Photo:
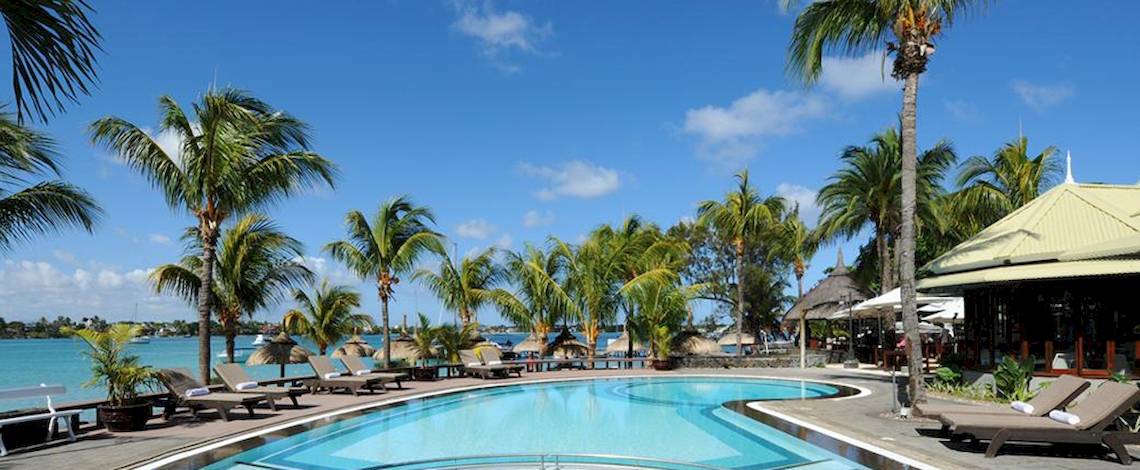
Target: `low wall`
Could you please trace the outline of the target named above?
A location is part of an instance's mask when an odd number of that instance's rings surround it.
[[[781,352],[773,351],[769,354],[758,356],[748,356],[739,358],[732,356],[686,356],[674,358],[675,366],[679,368],[792,368],[800,366],[798,352]],[[828,354],[810,351],[806,354],[806,363],[808,367],[822,367],[827,364]]]

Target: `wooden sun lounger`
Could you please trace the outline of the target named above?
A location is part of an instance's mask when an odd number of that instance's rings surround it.
[[[365,366],[361,358],[354,356],[345,356],[340,358],[345,367],[349,369],[354,376],[379,379],[382,384],[394,382],[397,386],[397,388],[402,389],[402,381],[407,379],[407,375],[400,373],[376,372],[370,368]],[[368,371],[367,375],[360,375],[356,372],[363,370]]]
[[[489,366],[502,365],[507,369],[507,374],[514,373],[521,377],[523,371],[525,366],[518,364],[503,364],[501,353],[498,348],[492,346],[481,348],[476,351],[476,355],[481,357],[483,363]]]
[[[198,382],[187,369],[179,368],[175,369],[163,369],[159,371],[159,379],[173,396],[176,403],[190,408],[193,415],[197,418],[197,412],[202,409],[215,409],[225,422],[229,420],[228,410],[240,406],[246,408],[250,417],[254,416],[253,407],[261,402],[270,402],[267,396],[260,394],[243,394],[223,392],[212,392],[206,395],[193,397],[186,397],[186,391],[195,388],[204,388],[205,386]],[[170,413],[169,409],[165,416],[169,418]]]
[[[316,374],[314,390],[325,388],[331,392],[336,389],[345,389],[356,397],[362,389],[374,393],[376,385],[380,385],[380,389],[386,391],[382,384],[382,378],[359,377],[348,375],[336,368],[328,357],[320,356],[309,356],[309,362]]]
[[[1140,444],[1140,435],[1126,430],[1118,431],[1110,428],[1118,417],[1127,412],[1140,401],[1140,389],[1136,385],[1111,382],[1105,382],[1079,403],[1070,408],[1069,412],[1080,418],[1080,423],[1074,426],[1056,421],[1048,417],[1016,416],[977,414],[944,414],[939,419],[953,434],[968,436],[976,440],[990,440],[984,457],[993,458],[1007,441],[1040,443],[1091,444],[1102,444],[1108,447],[1124,465],[1130,465],[1132,460],[1124,444]]]
[[[477,376],[485,380],[494,377],[505,377],[508,372],[508,367],[503,365],[493,366],[486,365],[478,358],[473,350],[459,350],[460,361],[463,365],[464,374],[472,377]]]
[[[976,405],[954,404],[939,405],[935,404],[921,404],[915,405],[915,409],[921,416],[933,418],[946,414],[991,414],[1017,416],[1034,416],[1038,417],[1047,416],[1049,412],[1055,409],[1062,409],[1083,393],[1090,386],[1089,382],[1072,375],[1062,375],[1027,403],[1033,406],[1034,410],[1033,414],[1027,414],[1017,411],[1006,405]]]
[[[256,394],[268,396],[269,407],[276,412],[276,399],[288,398],[292,403],[294,407],[299,407],[297,397],[305,393],[306,389],[299,387],[272,387],[260,385],[254,388],[249,388],[242,390],[237,389],[238,384],[254,382],[241,365],[234,363],[217,364],[213,369],[232,393],[247,394]]]

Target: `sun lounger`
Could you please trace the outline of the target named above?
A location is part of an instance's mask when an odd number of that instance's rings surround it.
[[[1087,397],[1069,409],[1069,413],[1080,418],[1077,424],[1064,423],[1047,417],[975,414],[943,414],[939,420],[955,435],[969,436],[976,440],[990,440],[985,456],[992,459],[1007,441],[1041,443],[1086,444],[1103,444],[1113,452],[1123,464],[1128,465],[1132,459],[1124,445],[1140,443],[1140,435],[1126,430],[1120,431],[1110,428],[1119,416],[1129,411],[1140,399],[1140,389],[1136,385],[1111,382],[1106,382],[1097,388]]]
[[[1061,375],[1027,403],[1033,407],[1033,413],[1025,413],[1015,410],[1008,405],[922,404],[915,405],[915,410],[921,416],[933,418],[946,414],[988,414],[1022,416],[1047,416],[1051,410],[1063,408],[1075,399],[1089,387],[1089,382],[1072,375]]]
[[[158,372],[160,380],[171,394],[176,405],[188,406],[196,418],[199,409],[215,409],[225,422],[229,420],[228,410],[237,407],[245,407],[252,418],[254,414],[253,407],[260,402],[268,402],[269,398],[261,394],[243,394],[223,392],[212,392],[204,385],[197,381],[187,369],[180,368],[176,369],[163,369]]]
[[[354,356],[345,356],[340,358],[345,367],[351,372],[353,376],[379,379],[383,383],[387,383],[394,382],[400,390],[403,388],[401,382],[407,378],[406,374],[379,372],[375,372],[370,368],[366,367],[361,358]]]
[[[492,347],[484,347],[476,350],[476,354],[482,361],[484,365],[492,366],[503,365],[507,370],[507,374],[514,373],[521,377],[522,372],[525,367],[523,365],[515,364],[503,364],[500,350],[496,347],[490,346]]]
[[[367,390],[371,393],[375,391],[375,387],[379,385],[381,390],[387,390],[383,387],[381,378],[359,377],[348,375],[336,368],[328,357],[322,356],[310,356],[308,360],[316,375],[316,384],[315,389],[328,388],[330,392],[336,389],[344,389],[357,396],[361,390]]]
[[[508,373],[508,366],[500,365],[493,366],[484,364],[477,356],[473,350],[459,350],[459,356],[464,368],[464,373],[469,376],[478,376],[483,379],[494,377],[505,377]]]
[[[299,407],[297,397],[305,393],[305,389],[298,387],[272,387],[260,385],[250,377],[240,364],[232,363],[226,363],[215,365],[214,370],[231,392],[245,394],[258,394],[267,396],[270,409],[276,411],[276,400],[284,398],[290,399],[294,407]]]

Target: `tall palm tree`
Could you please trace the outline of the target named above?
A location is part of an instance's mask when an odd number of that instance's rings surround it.
[[[513,291],[501,288],[492,291],[491,296],[500,311],[501,316],[518,327],[530,331],[541,345],[540,357],[545,356],[545,349],[550,333],[559,322],[571,318],[580,318],[580,310],[563,285],[566,268],[564,256],[554,252],[546,253],[540,248],[528,244],[522,253],[508,252],[506,263],[507,271],[514,285]]]
[[[239,90],[209,90],[194,106],[194,120],[169,96],[159,98],[160,118],[159,131],[173,133],[179,140],[179,147],[168,154],[145,128],[118,117],[105,117],[94,122],[89,130],[93,141],[107,147],[129,166],[142,174],[162,193],[171,208],[187,211],[195,217],[202,250],[198,307],[199,371],[204,381],[208,381],[210,372],[210,313],[213,300],[210,291],[213,280],[217,243],[222,225],[230,216],[264,207],[321,183],[332,186],[336,166],[324,157],[309,150],[308,127],[301,121]]]
[[[213,307],[225,333],[226,353],[229,362],[233,362],[237,322],[243,317],[252,317],[255,312],[271,306],[284,299],[294,287],[312,282],[313,273],[296,260],[303,254],[301,242],[287,235],[263,215],[251,214],[239,220],[222,235],[213,276],[211,293],[215,300]],[[200,240],[195,227],[187,232],[190,243],[190,252],[179,263],[159,266],[149,275],[157,291],[173,293],[196,305],[198,300],[202,259],[194,254],[201,251]]]
[[[917,100],[919,77],[926,70],[929,59],[935,50],[934,41],[961,15],[971,8],[989,4],[989,0],[822,0],[810,2],[798,15],[793,30],[788,57],[788,69],[809,85],[815,83],[821,75],[824,51],[835,51],[849,55],[857,55],[885,46],[888,53],[894,54],[891,76],[904,82],[902,106],[901,218],[899,260],[903,320],[909,347],[909,370],[921,370],[922,361],[919,336],[915,284],[915,232],[917,136]],[[911,402],[922,403],[926,400],[922,374],[911,374],[909,382]],[[796,4],[798,0],[781,0],[784,7]],[[892,34],[894,41],[887,41]]]
[[[974,156],[963,162],[957,181],[960,190],[951,197],[951,204],[956,206],[959,217],[956,221],[967,224],[966,238],[1034,199],[1051,186],[1057,183],[1061,173],[1060,161],[1056,158],[1057,150],[1053,145],[1030,157],[1027,137],[1021,136],[1003,145],[989,158],[982,156]]]
[[[293,297],[299,308],[288,310],[281,321],[284,330],[307,338],[315,343],[321,355],[325,355],[329,347],[337,343],[358,329],[369,327],[372,323],[368,315],[354,312],[360,305],[361,297],[359,293],[347,286],[331,285],[324,279],[312,295],[300,289],[294,290]]]
[[[879,261],[881,294],[894,289],[895,275],[892,268],[891,244],[901,237],[901,165],[902,155],[900,133],[893,127],[875,134],[867,146],[848,146],[841,154],[842,167],[817,194],[817,201],[821,209],[819,232],[822,239],[831,240],[856,236],[869,226],[872,230]],[[917,202],[919,222],[932,227],[938,225],[938,214],[935,203],[943,193],[942,180],[957,158],[952,146],[947,141],[941,141],[920,156],[917,168],[918,175]]]
[[[32,115],[41,121],[46,121],[48,116],[64,111],[64,101],[75,103],[80,94],[89,94],[89,87],[96,82],[96,51],[100,50],[100,35],[86,16],[91,8],[84,0],[8,0],[0,4],[0,13],[7,27],[12,58],[13,85],[18,121],[22,122],[25,115]]]
[[[744,259],[747,242],[774,225],[779,214],[783,212],[784,202],[782,198],[774,197],[762,198],[749,181],[748,170],[743,170],[735,176],[739,184],[735,190],[725,195],[724,201],[707,200],[698,205],[698,223],[711,227],[720,234],[731,239],[735,250],[736,264],[736,331],[737,337],[736,354],[739,358],[742,354],[743,320],[745,307],[744,302]]]
[[[412,275],[412,281],[422,281],[439,299],[445,307],[455,312],[464,326],[473,323],[477,310],[490,302],[490,292],[504,279],[505,275],[495,262],[495,248],[489,248],[472,257],[464,257],[458,266],[454,262],[447,254],[443,252],[438,272],[421,268]]]
[[[80,188],[59,180],[42,181],[23,188],[13,188],[9,186],[20,185],[31,179],[59,176],[60,167],[54,141],[46,135],[19,124],[7,113],[0,113],[0,253],[7,251],[21,241],[75,227],[91,232],[102,211],[92,197]]]
[[[781,224],[782,234],[779,250],[785,259],[790,260],[797,283],[797,301],[803,297],[803,280],[808,262],[818,249],[819,241],[814,231],[808,229],[799,215],[799,206],[797,205],[785,218]],[[798,323],[801,368],[806,368],[806,308],[801,314]]]
[[[416,205],[405,196],[400,196],[382,203],[371,222],[358,210],[347,213],[345,221],[349,239],[332,242],[323,249],[363,279],[374,278],[382,308],[382,325],[384,340],[384,367],[389,369],[391,353],[389,323],[389,300],[393,297],[394,287],[400,280],[398,276],[412,272],[418,259],[429,252],[444,255],[442,235],[430,229],[427,224],[434,223],[434,216],[429,208]]]
[[[664,282],[657,280],[624,286],[621,290],[622,295],[630,302],[638,306],[638,315],[633,319],[632,338],[646,341],[650,346],[650,356],[660,359],[668,358],[673,337],[682,327],[684,322],[689,315],[689,303],[696,298],[702,286],[682,286],[678,277]]]

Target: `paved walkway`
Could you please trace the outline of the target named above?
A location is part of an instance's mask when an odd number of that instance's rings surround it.
[[[671,375],[682,373],[753,375],[834,381],[865,388],[872,392],[871,396],[840,400],[821,400],[766,402],[762,406],[940,468],[1003,468],[1070,469],[1123,468],[1096,447],[1006,446],[996,460],[983,459],[984,446],[954,443],[928,436],[939,428],[936,422],[900,420],[892,417],[891,378],[873,372],[836,369],[780,369],[686,370],[674,372],[657,372],[645,369],[627,370],[571,371],[525,374],[522,379],[515,378],[493,381],[503,383],[558,378],[599,377],[630,375]],[[18,450],[0,460],[0,470],[16,469],[93,468],[103,469],[126,468],[165,454],[233,436],[253,429],[326,413],[338,409],[383,402],[417,394],[488,384],[478,379],[451,379],[434,382],[412,382],[407,389],[369,396],[353,397],[346,394],[302,396],[300,409],[281,408],[276,414],[259,408],[255,418],[249,419],[242,413],[233,413],[236,419],[225,423],[209,413],[203,413],[201,421],[192,421],[186,414],[168,422],[158,419],[151,421],[152,428],[142,432],[115,434],[100,430],[83,434],[78,442],[57,441],[39,448]],[[1134,457],[1140,454],[1140,448],[1130,448]]]

